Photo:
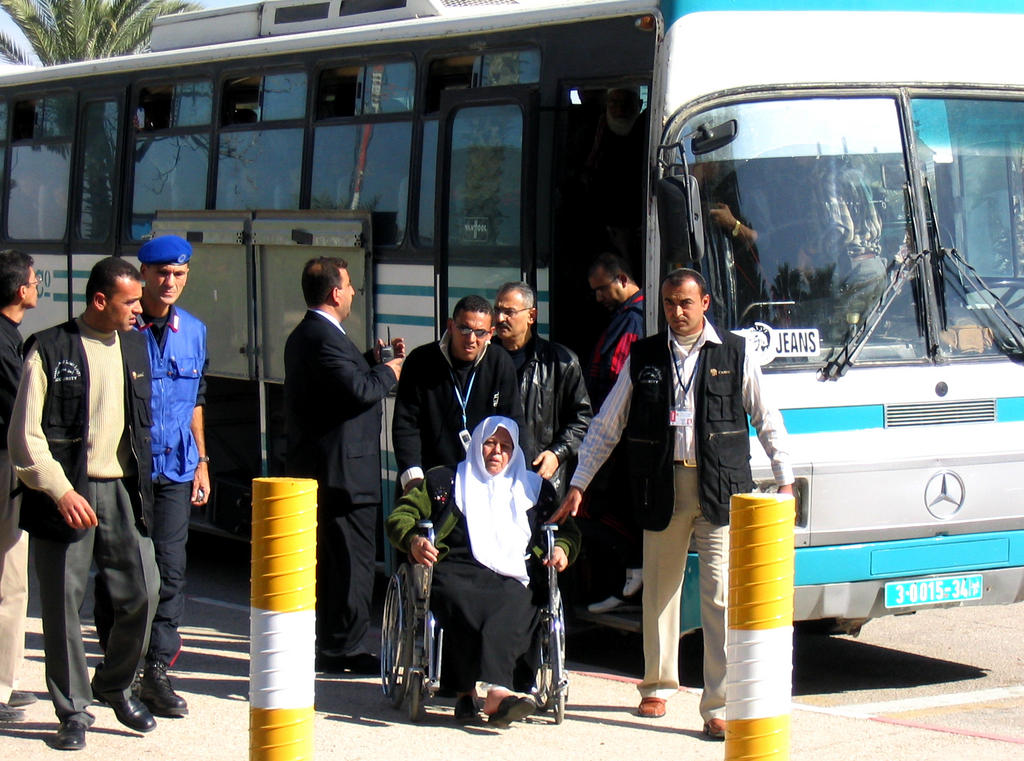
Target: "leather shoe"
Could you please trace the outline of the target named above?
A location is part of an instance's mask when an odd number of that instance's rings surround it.
[[[380,661],[378,657],[368,653],[362,653],[348,656],[332,655],[321,653],[316,656],[316,670],[325,673],[348,673],[354,675],[380,675]]]
[[[719,718],[714,718],[705,722],[703,728],[703,734],[710,739],[715,740],[725,740],[726,734],[726,721]]]
[[[514,721],[520,720],[535,713],[537,706],[533,699],[510,695],[502,699],[497,710],[492,714],[488,715],[488,723],[500,728],[506,728]]]
[[[646,718],[660,718],[666,715],[666,699],[651,696],[643,698],[640,703],[637,710],[637,715]]]
[[[53,745],[54,749],[71,751],[82,750],[86,747],[86,742],[85,735],[87,727],[85,723],[78,719],[73,718],[61,723]]]
[[[155,716],[174,718],[183,717],[188,714],[187,702],[173,690],[170,680],[167,674],[167,664],[159,661],[147,663],[139,680],[139,690],[137,696]]]
[[[19,708],[31,705],[37,702],[38,700],[35,694],[28,692],[13,690],[6,704],[13,708]]]
[[[471,695],[460,695],[456,701],[454,709],[454,717],[457,722],[461,724],[469,723],[475,720],[478,716],[478,708],[475,698]]]
[[[141,700],[133,696],[126,698],[112,698],[93,694],[97,701],[110,707],[121,724],[141,733],[152,731],[156,726],[156,721],[150,711]]]
[[[5,722],[15,722],[25,720],[25,715],[24,711],[7,703],[0,703],[0,723]]]

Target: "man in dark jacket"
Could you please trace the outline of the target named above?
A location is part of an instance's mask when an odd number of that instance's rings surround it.
[[[41,605],[47,684],[61,726],[53,745],[62,751],[85,748],[85,732],[95,719],[87,709],[94,699],[112,707],[119,722],[138,732],[150,732],[157,724],[147,707],[132,693],[131,685],[147,648],[159,590],[159,574],[148,529],[152,524],[150,365],[143,337],[131,329],[141,309],[142,276],[128,261],[110,256],[93,266],[86,288],[87,307],[80,318],[32,335],[8,433],[10,458],[24,489],[20,523],[31,535]],[[107,650],[90,683],[79,615],[94,562],[110,593],[114,613]]]
[[[288,475],[318,480],[318,540],[316,620],[317,667],[323,671],[379,674],[379,662],[367,650],[363,641],[369,628],[374,569],[376,521],[381,502],[381,473],[380,442],[382,402],[401,374],[405,342],[399,338],[392,340],[397,358],[381,363],[379,346],[362,355],[341,325],[350,313],[355,292],[344,259],[323,257],[307,261],[302,274],[302,292],[309,311],[287,339],[285,350],[285,395]]]
[[[11,497],[13,474],[7,449],[7,432],[22,369],[22,340],[18,328],[26,312],[37,305],[39,279],[33,267],[33,258],[20,251],[0,250],[0,316],[0,722],[19,721],[24,718],[23,707],[37,701],[32,693],[14,689],[23,655],[28,595],[28,537],[19,527],[19,499]]]
[[[531,330],[537,319],[536,297],[531,287],[523,282],[509,282],[500,288],[496,297],[495,312],[497,316],[496,338],[512,358],[519,380],[524,412],[524,424],[520,432],[520,441],[527,460],[540,475],[551,482],[559,496],[563,496],[574,467],[576,454],[593,415],[578,358],[570,349],[537,336]]]
[[[522,423],[522,407],[515,369],[507,353],[499,346],[489,347],[493,333],[493,315],[490,303],[481,296],[471,295],[462,298],[456,305],[440,340],[417,348],[410,353],[405,368],[405,381],[399,382],[392,431],[401,487],[404,494],[419,485],[426,471],[437,466],[453,467],[464,459],[471,432],[480,421],[491,415],[504,415]]]

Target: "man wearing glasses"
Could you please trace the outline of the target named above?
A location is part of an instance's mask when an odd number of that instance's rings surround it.
[[[440,341],[418,347],[409,354],[398,386],[393,425],[393,438],[403,494],[418,485],[429,468],[442,465],[453,467],[465,458],[471,430],[487,416],[498,415],[514,418],[522,427],[522,408],[515,368],[506,351],[499,346],[489,347],[493,332],[493,315],[490,303],[480,295],[469,295],[457,302]]]
[[[39,280],[33,268],[33,258],[19,251],[5,250],[0,252],[0,309],[0,462],[0,721],[18,721],[24,718],[23,707],[37,702],[33,693],[15,690],[17,673],[23,657],[28,593],[28,536],[19,527],[19,500],[10,496],[15,483],[7,445],[7,433],[22,370],[22,340],[18,328],[26,311],[37,306]]]
[[[576,454],[592,418],[592,412],[579,360],[573,352],[560,344],[547,341],[534,333],[532,327],[537,321],[536,297],[531,287],[524,282],[508,282],[497,291],[495,312],[497,316],[496,338],[512,358],[518,376],[524,411],[524,424],[520,430],[520,440],[526,458],[539,475],[552,483],[560,497],[564,495],[575,464]]]

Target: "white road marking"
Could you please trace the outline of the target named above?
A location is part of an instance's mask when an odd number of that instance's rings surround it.
[[[894,714],[925,709],[947,707],[1012,699],[1024,697],[1024,684],[1000,688],[902,699],[850,705],[841,707],[833,707],[817,706],[794,702],[794,708],[806,711],[853,718],[868,718],[884,714]]]

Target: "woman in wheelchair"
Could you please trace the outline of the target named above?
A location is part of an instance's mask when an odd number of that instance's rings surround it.
[[[561,526],[551,560],[545,560],[542,526],[559,505],[553,486],[529,469],[518,445],[518,424],[509,418],[495,416],[484,419],[473,432],[466,459],[455,468],[440,467],[430,470],[421,485],[403,496],[385,523],[388,537],[398,549],[408,553],[416,563],[434,567],[429,606],[444,630],[444,684],[457,692],[455,718],[462,723],[476,719],[478,708],[476,682],[487,685],[483,709],[490,723],[503,727],[536,711],[534,699],[513,694],[516,687],[529,689],[538,666],[534,634],[548,593],[546,564],[562,572],[579,552],[579,532],[570,518]],[[416,523],[431,519],[435,530],[435,544],[417,533]]]

